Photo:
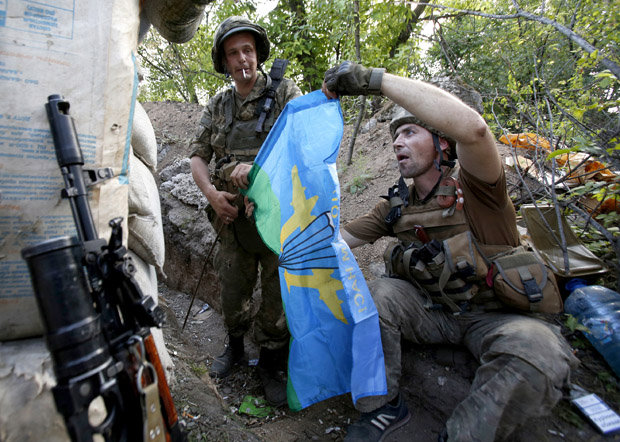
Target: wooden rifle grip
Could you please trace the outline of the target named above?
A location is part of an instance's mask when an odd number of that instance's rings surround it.
[[[147,355],[147,359],[154,367],[157,374],[159,394],[163,404],[167,421],[166,426],[168,430],[165,438],[170,441],[170,431],[178,422],[178,417],[171,395],[164,371],[151,333],[144,339],[145,350]]]

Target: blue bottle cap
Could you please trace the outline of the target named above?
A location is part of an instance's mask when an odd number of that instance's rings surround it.
[[[565,285],[565,287],[568,293],[571,293],[578,288],[588,286],[586,280],[579,278],[572,278],[572,279],[568,281]]]

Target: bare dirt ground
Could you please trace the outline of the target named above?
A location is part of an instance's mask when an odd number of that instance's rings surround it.
[[[191,294],[172,290],[160,283],[160,301],[167,311],[167,322],[164,331],[167,346],[175,365],[175,378],[171,384],[172,392],[178,412],[191,441],[339,441],[344,438],[346,426],[358,418],[349,395],[342,395],[311,406],[299,412],[292,412],[286,406],[274,410],[265,418],[240,413],[239,408],[245,395],[263,397],[258,377],[252,364],[258,356],[256,349],[246,337],[246,351],[251,364],[225,379],[214,381],[207,374],[213,359],[223,350],[225,334],[221,316],[211,308],[199,312],[206,302],[196,298],[183,331],[182,327],[191,299]],[[404,344],[402,389],[412,415],[410,422],[386,440],[394,442],[409,441],[434,441],[454,407],[466,396],[477,366],[476,362],[465,351],[448,347],[416,347]],[[343,224],[369,210],[394,181],[396,167],[385,122],[380,121],[358,137],[352,165],[346,166],[350,128],[346,129],[339,160],[342,220]],[[200,106],[181,103],[144,103],[145,108],[153,123],[161,150],[159,170],[176,158],[187,155],[187,139],[192,136],[200,115]],[[581,441],[620,440],[620,435],[604,438],[576,413],[567,400],[562,400],[551,415],[534,419],[510,437],[510,441]],[[582,363],[573,376],[573,382],[600,396],[617,411],[620,407],[620,386],[604,362],[582,337],[563,328]],[[381,256],[385,243],[379,241],[373,245],[356,249],[355,254],[367,279],[377,277],[383,269]],[[560,316],[547,318],[561,326],[565,320]]]

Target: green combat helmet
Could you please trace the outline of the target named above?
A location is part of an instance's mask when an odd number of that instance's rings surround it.
[[[219,26],[214,37],[214,43],[211,53],[213,64],[216,72],[226,74],[226,69],[222,59],[223,57],[222,45],[225,40],[232,35],[239,32],[249,32],[254,34],[256,46],[258,67],[268,59],[270,50],[270,43],[265,29],[259,25],[254,23],[243,17],[237,16],[231,16],[223,21]]]

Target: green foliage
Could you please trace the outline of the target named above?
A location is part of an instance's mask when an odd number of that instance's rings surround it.
[[[497,116],[496,124],[511,132],[535,130],[550,138],[573,139],[580,131],[578,123],[590,124],[596,135],[604,136],[617,118],[618,94],[618,82],[609,72],[601,69],[600,60],[605,56],[618,62],[618,33],[612,30],[617,27],[619,14],[609,1],[557,1],[545,2],[545,9],[541,10],[540,2],[519,2],[526,11],[557,22],[597,45],[599,50],[589,54],[551,26],[546,26],[537,21],[518,19],[493,19],[471,15],[439,20],[441,35],[435,35],[435,42],[427,54],[430,61],[440,64],[442,71],[456,73],[484,95],[487,113]],[[515,13],[511,0],[474,2],[453,1],[444,3],[459,8],[503,14]],[[550,113],[548,100],[555,104]]]
[[[192,371],[196,376],[200,377],[206,374],[208,371],[204,363],[198,363],[190,362],[190,367]]]
[[[599,380],[603,385],[605,389],[608,393],[618,393],[618,381],[612,372],[608,370],[597,372],[597,376]]]
[[[325,70],[329,67],[329,58],[334,47],[347,31],[340,23],[347,23],[351,21],[350,8],[345,8],[345,2],[341,1],[330,2],[321,0],[313,2],[288,2],[295,3],[299,6],[297,10],[288,9],[283,6],[283,2],[270,14],[269,19],[265,21],[264,25],[273,44],[274,56],[288,59],[290,63],[287,73],[289,77],[294,79],[304,92],[309,92],[320,88]]]
[[[569,401],[560,401],[557,406],[556,413],[565,421],[580,429],[584,426],[584,421],[574,410],[570,405]]]
[[[446,73],[455,74],[482,93],[485,108],[484,116],[498,136],[504,133],[534,132],[550,141],[554,151],[548,157],[546,165],[551,166],[551,160],[569,152],[589,155],[613,170],[620,170],[620,151],[618,147],[620,96],[620,82],[609,66],[620,66],[620,8],[610,0],[552,0],[544,2],[524,0],[515,3],[510,0],[448,0],[440,4],[454,9],[434,9],[432,43],[424,58],[424,64],[431,67],[427,74]],[[606,261],[620,274],[617,257],[620,252],[620,243],[615,225],[620,221],[616,212],[596,216],[599,232],[592,231],[592,224],[581,230],[581,237],[598,256],[606,256]],[[545,199],[552,203],[558,200],[563,207],[581,207],[586,216],[585,201],[601,203],[618,193],[617,184],[588,181],[558,196],[559,188],[551,184],[544,189]],[[529,15],[514,18],[516,4]]]
[[[215,31],[220,22],[230,15],[242,15],[255,20],[256,5],[251,1],[218,0],[207,6],[204,20],[192,39],[184,44],[175,44],[166,41],[152,28],[138,49],[138,56],[142,68],[145,72],[145,80],[140,86],[138,100],[143,101],[181,101],[206,103],[210,97],[229,84],[229,80],[214,70],[211,58],[211,50]]]
[[[352,181],[346,183],[344,187],[345,187],[348,192],[352,194],[356,194],[361,192],[368,187],[368,182],[374,178],[369,172],[367,165],[369,158],[361,156],[356,156],[353,162],[354,163],[347,167],[350,167],[358,173],[350,180]],[[344,173],[346,168],[340,173]]]
[[[207,7],[205,20],[191,41],[181,45],[170,44],[152,30],[139,48],[138,53],[141,64],[147,72],[146,81],[141,85],[139,99],[143,101],[169,100],[182,101],[197,101],[204,103],[229,82],[214,71],[210,56],[213,34],[218,24],[229,15],[242,15],[256,21],[266,29],[272,44],[270,59],[265,63],[265,71],[269,69],[274,58],[286,58],[290,62],[286,76],[295,80],[304,93],[321,88],[325,70],[343,60],[357,60],[355,45],[354,13],[350,0],[280,0],[277,7],[265,17],[258,17],[258,1],[217,0]],[[374,2],[370,0],[360,0],[360,41],[361,61],[368,66],[384,66],[392,73],[405,74],[419,61],[417,40],[410,39],[403,45],[398,44],[398,35],[404,28],[405,18],[412,16],[411,5],[405,2]],[[389,56],[392,50],[396,51],[394,57]]]
[[[564,324],[571,332],[571,333],[575,333],[576,331],[589,332],[588,328],[581,324],[573,315],[567,314],[565,319]]]
[[[613,260],[616,253],[612,245],[608,239],[602,236],[600,232],[591,228],[587,223],[576,220],[569,225],[574,232],[591,252],[596,256],[606,261]],[[617,226],[620,219],[616,212],[608,214],[599,215],[598,220],[604,219],[604,225],[607,229],[609,233],[617,238],[620,236]],[[599,285],[608,287],[613,285],[613,281],[608,281]],[[613,224],[610,227],[608,221]]]
[[[347,189],[351,194],[355,194],[361,192],[368,187],[367,183],[373,178],[370,174],[364,172],[356,176],[355,176],[351,182],[347,184]]]
[[[591,343],[585,338],[585,334],[590,333],[589,329],[585,326],[580,323],[573,315],[567,314],[563,316],[565,316],[564,325],[570,332],[569,334],[571,339],[570,340],[571,346],[576,349],[584,349],[592,347]]]

